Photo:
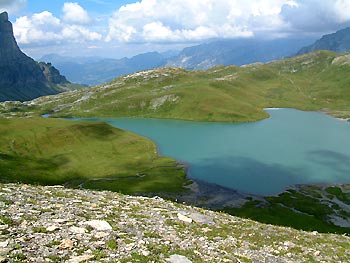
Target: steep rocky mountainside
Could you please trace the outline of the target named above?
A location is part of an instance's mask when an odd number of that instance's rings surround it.
[[[53,67],[51,63],[49,63],[39,62],[40,69],[42,70],[47,81],[54,84],[68,84],[69,82],[66,78],[66,77],[61,75],[59,71],[54,67]]]
[[[350,238],[345,235],[327,234],[299,231],[294,229],[262,224],[249,220],[166,201],[160,198],[133,197],[105,191],[72,190],[61,187],[47,187],[12,184],[0,184],[0,262],[68,262],[72,263],[87,262],[168,262],[172,263],[219,262],[267,262],[271,263],[312,262],[350,262]]]
[[[58,71],[47,64],[39,64],[29,57],[24,54],[19,48],[13,34],[12,24],[8,19],[8,14],[5,12],[0,14],[0,101],[13,100],[17,100],[21,101],[33,99],[43,95],[56,94],[68,88],[67,85],[70,84],[64,77],[60,76]]]
[[[339,53],[349,52],[350,50],[350,28],[346,28],[331,34],[325,35],[310,46],[307,46],[298,51],[298,55],[304,54],[307,53],[318,50],[327,50]]]

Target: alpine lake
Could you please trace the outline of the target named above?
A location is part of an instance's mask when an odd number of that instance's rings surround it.
[[[350,183],[350,123],[333,118],[319,112],[308,112],[291,109],[265,109],[270,114],[270,118],[252,123],[219,123],[199,122],[159,119],[131,118],[91,118],[83,120],[105,122],[115,127],[130,131],[149,138],[157,143],[159,154],[171,157],[188,165],[188,178],[216,184],[245,193],[261,195],[274,195],[295,184]]]

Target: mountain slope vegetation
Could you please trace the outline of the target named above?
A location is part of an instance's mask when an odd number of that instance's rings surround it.
[[[334,116],[344,118],[350,117],[350,74],[350,54],[338,55],[332,52],[324,51],[319,51],[309,54],[265,64],[252,64],[244,67],[224,66],[213,68],[209,70],[188,71],[175,68],[163,68],[135,73],[118,78],[106,84],[53,96],[43,97],[21,104],[9,104],[0,106],[0,112],[4,115],[31,115],[49,113],[57,117],[141,117],[164,118],[205,121],[247,122],[259,120],[268,117],[267,113],[262,109],[272,107],[297,108],[303,110],[317,110],[324,111]]]

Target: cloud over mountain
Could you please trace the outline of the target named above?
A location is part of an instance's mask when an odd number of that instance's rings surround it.
[[[229,0],[134,0],[122,6],[126,1],[107,1],[57,0],[54,5],[52,1],[43,9],[37,9],[33,12],[27,12],[25,16],[18,17],[14,23],[14,31],[19,44],[29,48],[36,46],[56,44],[63,46],[72,44],[83,43],[86,48],[90,46],[98,47],[102,50],[110,49],[105,53],[120,52],[120,45],[125,47],[131,44],[135,46],[148,45],[147,51],[157,49],[152,47],[166,44],[173,45],[188,45],[212,39],[218,39],[247,38],[251,37],[272,39],[283,37],[300,36],[316,37],[336,31],[342,28],[350,26],[350,0]],[[35,0],[0,0],[0,10],[17,10]],[[108,5],[108,10],[98,8]],[[119,56],[125,55],[123,50]]]
[[[350,26],[350,1],[346,0],[296,0],[293,5],[285,5],[282,9],[281,16],[285,22],[293,30],[306,33],[325,32],[334,31],[345,27]]]
[[[109,21],[109,30],[106,41],[133,42],[160,42],[189,41],[213,38],[225,38],[248,37],[260,34],[272,37],[282,35],[286,36],[297,32],[308,33],[323,32],[348,26],[350,21],[350,1],[346,0],[254,0],[248,1],[238,0],[234,1],[220,0],[197,0],[192,1],[182,0],[144,0],[123,6],[115,12]]]
[[[17,19],[13,25],[16,39],[21,44],[41,43],[42,44],[49,43],[72,42],[94,41],[102,39],[102,35],[89,29],[85,24],[89,23],[91,19],[86,11],[76,3],[65,3],[62,10],[63,12],[63,17],[62,19],[55,17],[50,11],[44,11],[40,13],[36,13],[30,16],[23,16]]]
[[[253,35],[255,30],[255,26],[259,25],[258,28],[266,30],[272,26],[277,26],[282,22],[279,17],[282,6],[286,1],[280,0],[263,0],[241,1],[211,0],[192,1],[182,0],[145,0],[132,4],[126,5],[117,10],[109,22],[109,32],[107,36],[107,41],[115,40],[124,42],[141,41],[148,41],[152,42],[165,41],[181,41],[196,40],[220,37],[228,38],[237,37],[248,37]]]

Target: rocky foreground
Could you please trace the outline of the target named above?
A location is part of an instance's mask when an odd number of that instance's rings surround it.
[[[350,262],[350,237],[343,235],[312,233],[287,228],[261,224],[253,221],[166,201],[158,197],[151,198],[127,196],[106,191],[74,190],[61,187],[48,187],[13,184],[0,185],[0,262],[165,262],[175,263],[204,262]]]

